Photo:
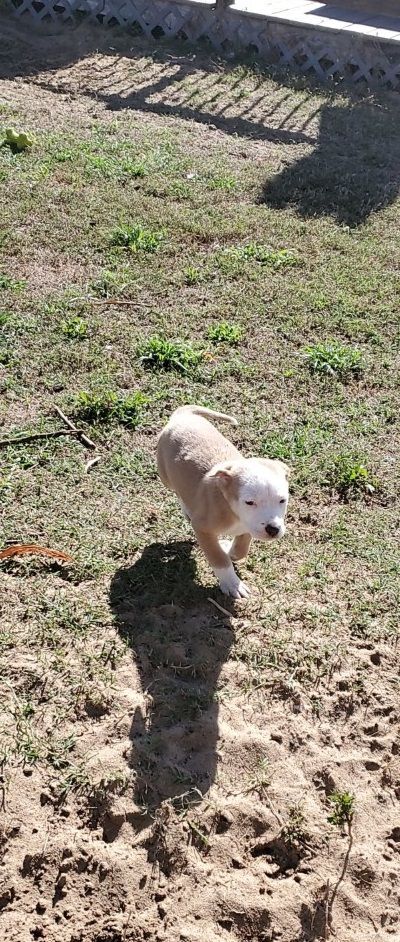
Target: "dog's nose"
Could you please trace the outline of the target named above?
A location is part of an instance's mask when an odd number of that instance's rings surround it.
[[[280,529],[279,527],[272,524],[268,524],[265,528],[267,534],[272,537],[276,537],[278,534]]]

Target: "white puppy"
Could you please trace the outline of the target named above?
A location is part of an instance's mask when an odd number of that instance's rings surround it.
[[[285,518],[288,502],[288,467],[280,461],[260,458],[244,458],[232,443],[227,439],[208,421],[207,417],[221,419],[237,425],[236,419],[198,406],[183,406],[174,412],[158,439],[157,457],[160,476],[166,486],[177,494],[184,512],[191,522],[198,541],[215,573],[222,591],[236,598],[250,596],[249,587],[238,578],[231,561],[244,558],[248,553],[252,538],[265,541],[281,537],[285,534]],[[232,536],[233,540],[227,551],[218,538],[223,535]]]

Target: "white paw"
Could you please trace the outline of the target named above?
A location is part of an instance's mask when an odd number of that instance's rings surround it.
[[[241,580],[239,580],[236,592],[234,598],[248,598],[252,595],[250,588],[246,583]]]
[[[219,584],[222,592],[225,594],[237,599],[244,598],[249,598],[251,594],[249,587],[233,572],[233,574],[229,573],[229,576],[219,578]]]

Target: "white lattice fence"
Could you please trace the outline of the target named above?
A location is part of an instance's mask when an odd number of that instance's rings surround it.
[[[49,20],[75,21],[84,17],[95,20],[106,26],[118,25],[133,28],[151,38],[176,38],[194,43],[204,39],[221,52],[236,51],[251,52],[265,59],[316,77],[321,80],[344,79],[352,83],[365,82],[370,86],[383,85],[396,89],[400,89],[400,54],[392,43],[374,41],[361,35],[356,38],[342,32],[334,33],[280,23],[268,18],[228,9],[220,11],[206,2],[190,0],[11,0],[16,15],[29,15],[39,22]]]

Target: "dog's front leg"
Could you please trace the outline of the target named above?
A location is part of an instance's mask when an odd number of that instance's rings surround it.
[[[235,598],[246,598],[250,596],[250,590],[246,584],[240,580],[234,569],[230,558],[221,546],[215,534],[200,530],[195,529],[195,533],[200,546],[212,568],[218,580],[222,592]]]
[[[251,537],[249,533],[245,533],[235,537],[229,550],[229,555],[232,560],[239,560],[245,558],[248,554],[250,548],[251,542]]]

